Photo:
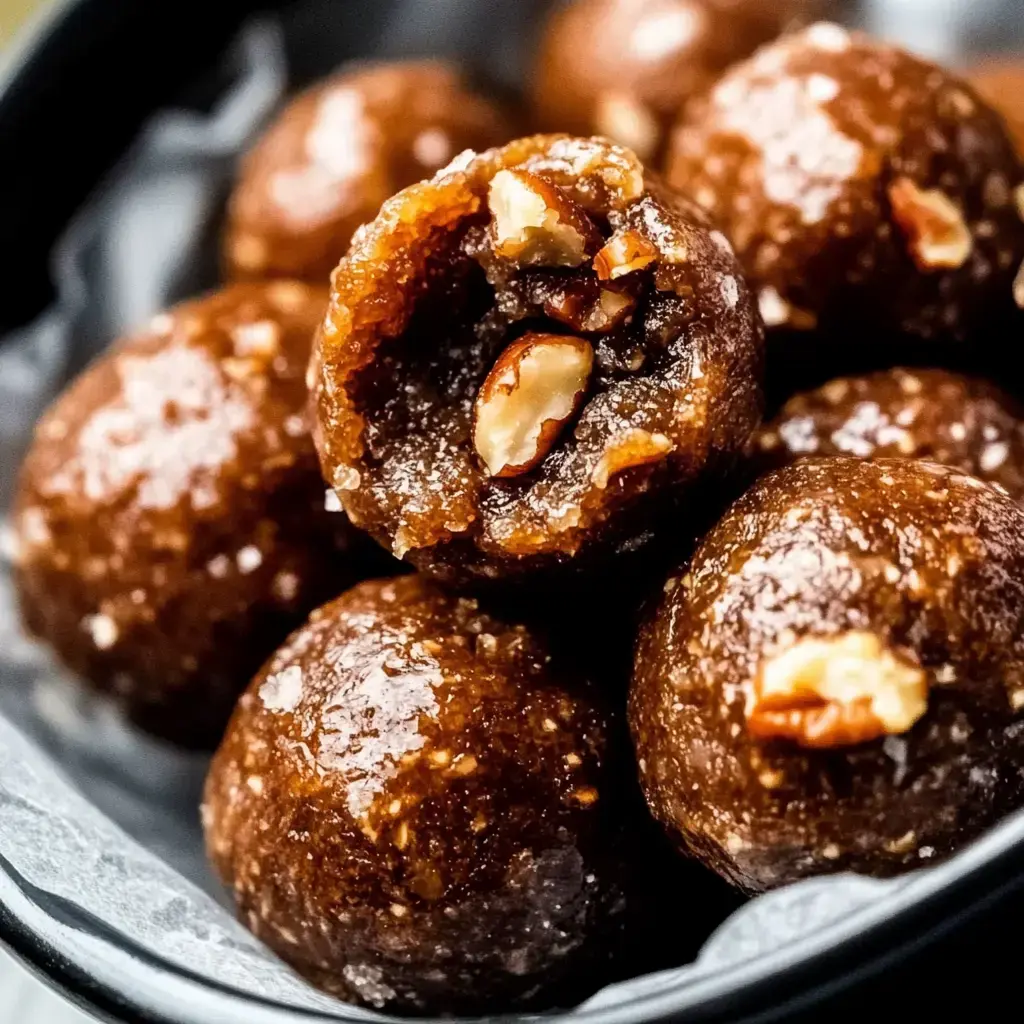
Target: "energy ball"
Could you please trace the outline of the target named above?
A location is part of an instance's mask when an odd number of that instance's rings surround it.
[[[600,986],[600,965],[624,912],[619,865],[624,821],[616,811],[612,723],[585,682],[574,680],[527,628],[490,618],[472,599],[450,596],[419,576],[364,583],[317,611],[270,660],[243,696],[208,776],[203,813],[209,854],[250,929],[317,986],[348,1001],[405,1012],[483,1014],[554,1002],[583,985]]]
[[[346,552],[354,535],[343,514],[325,510],[325,492],[309,430],[304,377],[313,331],[326,303],[326,290],[292,282],[238,285],[165,312],[98,359],[59,397],[40,422],[20,476],[13,518],[17,550],[17,585],[25,626],[95,687],[109,694],[145,729],[186,746],[215,747],[238,695],[270,652],[317,604],[353,580],[354,561]]]
[[[418,568],[450,582],[510,580],[570,567],[579,573],[646,545],[660,520],[696,515],[707,489],[730,470],[760,420],[763,347],[761,324],[731,248],[696,206],[661,185],[630,151],[600,139],[537,135],[454,163],[431,181],[412,186],[384,204],[378,218],[359,233],[334,276],[330,306],[317,337],[311,371],[318,413],[315,435],[324,473],[353,521]]]
[[[672,577],[638,644],[628,713],[649,807],[686,849],[738,886],[756,892],[818,874],[847,871],[876,876],[895,875],[953,853],[1024,802],[1024,510],[1000,490],[948,467],[918,460],[806,459],[762,478],[704,540],[687,571]]]
[[[818,331],[808,346],[814,359],[831,359],[833,374],[892,365],[892,341],[905,337],[916,350],[965,341],[1008,322],[1015,313],[1013,283],[1024,258],[1024,224],[1017,201],[1024,171],[1002,120],[964,80],[897,48],[826,22],[767,46],[725,74],[706,99],[695,106],[672,137],[668,179],[707,208],[734,244],[773,337]],[[875,366],[854,366],[865,347],[873,350]],[[999,345],[989,344],[984,355],[995,360]]]
[[[463,150],[502,144],[514,135],[501,110],[471,89],[458,70],[442,63],[416,61],[373,64],[345,71],[299,95],[282,111],[243,162],[236,187],[230,201],[224,249],[228,275],[235,279],[293,277],[325,284],[356,228],[374,217],[383,201],[405,186],[428,177]]]
[[[997,387],[982,380],[939,369],[894,369],[861,376],[835,379],[819,389],[796,396],[754,436],[754,461],[762,467],[779,466],[807,456],[843,455],[869,459],[906,457],[941,463],[1001,487],[1016,500],[1024,499],[1024,408]]]
[[[687,101],[706,90],[729,65],[744,58],[792,24],[814,4],[798,0],[776,3],[769,0],[574,0],[555,9],[543,31],[532,80],[534,115],[544,130],[606,136],[634,150],[643,161],[659,158],[666,133]]]

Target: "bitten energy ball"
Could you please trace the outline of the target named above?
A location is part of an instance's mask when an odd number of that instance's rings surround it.
[[[102,356],[73,383],[41,420],[21,474],[13,521],[18,549],[17,582],[25,624],[72,668],[116,699],[143,728],[186,745],[215,746],[238,694],[268,654],[317,603],[352,580],[353,566],[344,553],[352,532],[342,513],[325,511],[324,489],[308,428],[304,376],[313,330],[326,302],[326,290],[283,282],[265,286],[241,285],[177,307]]]
[[[271,659],[242,699],[208,777],[203,815],[209,852],[249,928],[316,985],[346,1000],[399,1011],[485,1013],[580,996],[578,987],[602,984],[594,958],[604,956],[624,910],[619,881],[623,823],[609,785],[611,725],[586,685],[572,682],[525,627],[505,624],[480,611],[475,601],[448,596],[418,576],[364,584],[316,612]]]
[[[404,186],[428,177],[465,149],[496,145],[513,137],[504,115],[491,102],[473,92],[456,69],[440,62],[400,62],[365,66],[338,75],[300,95],[285,108],[245,160],[229,208],[225,253],[228,273],[235,278],[295,277],[324,283],[344,252],[355,229],[375,216],[382,202]]]
[[[419,568],[446,579],[494,579],[540,572],[560,565],[585,566],[644,544],[660,516],[697,513],[705,487],[729,470],[760,418],[762,341],[759,321],[728,241],[710,227],[701,211],[648,176],[633,153],[599,139],[538,135],[454,164],[431,181],[411,187],[386,203],[377,219],[358,235],[335,275],[330,307],[317,339],[311,371],[319,409],[316,438],[325,475],[353,520]]]
[[[651,810],[688,850],[739,886],[755,892],[812,875],[849,870],[875,876],[891,876],[955,852],[1024,800],[1024,548],[1024,510],[998,489],[946,467],[915,460],[805,459],[760,480],[705,539],[687,572],[672,577],[638,644],[629,718]]]
[[[901,334],[912,341],[963,341],[1006,320],[1014,311],[1014,281],[1024,257],[1024,224],[1016,199],[1024,174],[1002,119],[962,80],[901,50],[823,22],[769,46],[728,72],[673,136],[668,179],[709,209],[736,247],[769,328],[808,331],[819,328],[823,338],[852,339],[836,356],[821,341],[813,353],[852,370],[866,344],[885,345]]]
[[[937,369],[895,369],[868,375],[835,379],[817,390],[795,396],[755,437],[754,460],[763,467],[780,466],[806,456],[846,455],[864,458],[910,457],[941,463],[1003,487],[1014,499],[1024,499],[1024,410],[1016,401],[988,382]]]
[[[532,81],[533,107],[540,126],[546,130],[603,135],[632,148],[644,161],[659,157],[664,136],[686,102],[709,87],[728,66],[743,58],[793,24],[812,4],[793,0],[777,3],[766,0],[576,0],[556,8],[543,32]]]

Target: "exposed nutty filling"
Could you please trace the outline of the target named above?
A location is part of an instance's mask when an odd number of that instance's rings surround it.
[[[732,254],[716,245],[697,208],[645,182],[634,154],[601,140],[537,137],[479,157],[467,167],[406,191],[387,204],[336,274],[336,301],[321,337],[320,404],[325,467],[352,518],[388,542],[399,557],[465,540],[483,561],[572,556],[620,513],[670,481],[683,484],[700,475],[719,454],[730,458],[751,430],[759,405],[759,331]],[[688,452],[677,478],[669,477],[669,460]],[[464,567],[474,556],[452,552],[450,560]],[[349,442],[348,429],[358,429],[358,444]]]
[[[905,656],[889,648],[872,632],[853,631],[828,639],[805,638],[763,663],[753,685],[747,709],[747,724],[750,732],[762,739],[788,739],[808,748],[826,748],[853,745],[887,735],[896,735],[908,731],[927,709],[928,687],[926,671]]]

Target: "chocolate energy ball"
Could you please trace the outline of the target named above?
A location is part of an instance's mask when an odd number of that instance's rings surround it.
[[[1024,407],[989,382],[938,369],[894,369],[866,375],[835,379],[817,390],[795,396],[754,436],[754,462],[763,467],[780,466],[806,456],[844,455],[865,458],[915,458],[941,463],[1000,486],[1018,502],[1024,497]]]
[[[520,578],[560,567],[585,568],[645,545],[659,516],[696,513],[706,488],[729,470],[758,422],[761,409],[762,334],[759,319],[728,242],[695,206],[647,176],[635,154],[601,139],[538,135],[456,162],[431,181],[410,187],[384,204],[378,218],[358,235],[334,276],[331,303],[315,346],[311,372],[318,410],[316,437],[323,469],[353,521],[422,570],[454,582]]]
[[[647,799],[654,813],[692,853],[737,885],[754,892],[817,874],[849,870],[878,877],[894,875],[953,853],[1024,800],[1024,511],[1000,490],[948,467],[920,460],[807,459],[763,477],[704,540],[688,569],[669,579],[660,604],[640,636],[630,701],[630,721]]]
[[[832,374],[892,365],[893,341],[905,338],[913,350],[974,338],[1014,317],[1013,284],[1024,257],[1024,223],[1016,201],[1024,173],[1004,123],[965,81],[904,51],[824,22],[769,45],[728,72],[673,134],[668,179],[708,208],[732,241],[758,298],[765,323],[776,334],[818,331],[809,346],[811,359],[830,361]],[[982,361],[998,359],[999,344],[983,344]],[[874,354],[873,366],[858,366],[866,349]]]
[[[203,811],[209,853],[222,879],[232,890],[243,922],[312,982],[343,999],[392,1010],[438,1013],[487,1013],[579,996],[578,987],[603,983],[595,960],[605,956],[624,910],[619,876],[623,821],[616,811],[612,724],[585,683],[574,681],[527,629],[491,618],[472,599],[451,597],[421,577],[364,583],[316,612],[269,661],[242,698],[209,772]]]
[[[234,278],[295,277],[326,284],[331,271],[345,251],[354,229],[375,216],[382,202],[403,187],[429,176],[466,148],[482,148],[505,142],[514,134],[500,109],[472,90],[455,67],[433,62],[397,62],[364,66],[337,75],[298,96],[282,112],[245,159],[230,203],[224,248],[228,274]]]
[[[308,427],[304,375],[314,328],[326,304],[326,290],[281,281],[270,285],[239,285],[175,308],[101,357],[75,381],[42,418],[22,469],[13,520],[17,544],[17,583],[25,625],[95,687],[112,695],[138,724],[159,735],[190,746],[215,746],[240,691],[270,652],[317,603],[352,581],[357,561],[345,553],[354,536],[343,514],[326,510],[324,488]]]
[[[1019,153],[1024,157],[1024,61],[993,60],[981,65],[970,74],[970,81],[981,96],[997,111],[1003,116]]]
[[[775,3],[770,0],[574,0],[555,9],[543,31],[532,80],[534,115],[544,130],[606,136],[633,149],[645,161],[659,157],[664,137],[685,102],[707,89],[729,65],[745,57],[819,5],[798,0]]]

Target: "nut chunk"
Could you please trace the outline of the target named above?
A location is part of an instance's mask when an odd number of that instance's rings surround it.
[[[490,617],[473,600],[452,598],[420,577],[363,584],[321,609],[277,652],[244,695],[209,773],[203,816],[210,855],[249,927],[314,983],[345,999],[399,1011],[474,1015],[575,1002],[601,983],[603,962],[617,949],[635,889],[625,889],[624,850],[640,842],[626,820],[616,780],[629,774],[618,760],[617,732],[586,681],[574,678],[531,631]]]
[[[922,350],[947,349],[980,337],[983,351],[971,356],[988,368],[1001,357],[996,327],[1014,321],[1012,280],[1024,256],[1024,224],[1013,204],[1013,192],[1024,180],[1024,169],[1003,121],[966,80],[898,48],[826,22],[772,43],[732,69],[682,117],[669,147],[668,178],[707,208],[734,245],[776,338],[795,363],[805,354],[834,373],[891,366],[894,341],[923,361]],[[796,332],[819,332],[805,347]],[[820,340],[848,342],[837,352]]]
[[[732,469],[760,416],[763,336],[755,308],[731,249],[698,208],[647,174],[634,153],[603,140],[537,135],[457,162],[440,174],[393,197],[358,237],[334,276],[332,301],[315,343],[312,371],[322,468],[353,521],[424,572],[457,584],[598,571],[614,553],[641,551],[670,516],[677,536],[708,513],[701,500]]]
[[[838,638],[825,640],[806,638],[762,664],[753,683],[746,712],[749,732],[762,739],[787,738],[807,747],[829,748],[860,743],[888,734],[894,735],[907,731],[927,710],[927,675],[916,665],[885,647],[875,634],[852,631]]]
[[[528,334],[503,352],[482,387],[476,401],[474,443],[490,474],[494,476],[516,476],[532,468],[543,459],[581,404],[593,364],[593,349],[585,340],[554,335]]]
[[[767,475],[736,503],[703,540],[684,576],[673,576],[640,635],[629,702],[629,717],[648,805],[679,842],[736,885],[756,892],[820,873],[848,870],[888,877],[954,851],[1024,802],[1020,709],[1024,699],[1024,510],[999,489],[938,464],[911,459],[808,458]]]

